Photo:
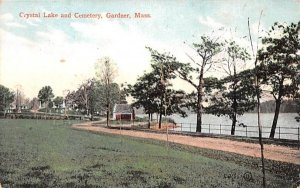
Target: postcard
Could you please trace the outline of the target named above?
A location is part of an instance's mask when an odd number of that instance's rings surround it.
[[[0,187],[290,187],[300,187],[300,60],[300,0],[281,1],[277,0],[254,1],[240,0],[167,0],[163,1],[153,0],[128,1],[84,0],[75,1],[63,0],[1,0],[0,5]]]

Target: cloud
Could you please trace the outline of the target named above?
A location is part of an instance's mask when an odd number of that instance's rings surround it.
[[[0,19],[2,22],[11,21],[14,19],[13,15],[10,13],[4,13],[6,14],[1,14],[0,17]]]
[[[126,81],[130,83],[135,82],[137,75],[142,73],[149,64],[150,60],[149,51],[148,53],[144,46],[151,46],[145,37],[134,27],[123,27],[121,23],[106,23],[100,24],[94,23],[90,24],[84,23],[72,23],[75,34],[76,40],[62,30],[54,28],[48,26],[44,31],[38,30],[35,38],[30,40],[7,31],[0,29],[0,33],[4,40],[1,41],[1,47],[0,56],[2,83],[11,87],[21,83],[24,87],[25,93],[32,97],[37,95],[39,89],[45,85],[51,85],[56,95],[62,95],[62,91],[66,89],[74,89],[81,83],[83,79],[94,77],[94,66],[97,60],[103,56],[110,56],[117,64],[119,68],[119,75],[116,81],[119,83]]]
[[[31,18],[30,20],[28,19],[25,20],[26,23],[31,26],[35,26],[35,27],[39,25],[40,22],[42,22],[40,18]]]
[[[17,22],[9,22],[4,24],[10,27],[23,28],[27,27],[26,26],[21,24]]]
[[[205,16],[199,16],[198,20],[199,22],[199,23],[214,29],[218,29],[222,27],[224,27],[224,25],[216,21],[212,18],[208,16],[204,17]]]
[[[45,85],[49,85],[53,87],[55,94],[62,95],[63,90],[68,89],[75,89],[81,80],[79,80],[74,76],[82,74],[87,75],[92,75],[93,66],[89,66],[85,58],[92,47],[84,44],[79,44],[68,39],[67,35],[63,32],[59,30],[50,30],[47,32],[39,32],[35,41],[30,40],[13,34],[4,30],[0,29],[0,33],[2,38],[0,55],[1,73],[2,78],[1,83],[13,88],[14,86],[19,84],[23,85],[26,95],[31,97],[36,96],[40,88]],[[65,63],[61,63],[61,59],[65,59]]]
[[[5,14],[0,15],[0,19],[1,23],[2,23],[7,26],[9,27],[20,28],[25,28],[26,26],[16,21],[15,20],[13,15],[9,13],[5,13]]]
[[[81,23],[77,22],[71,23],[71,27],[78,33],[77,36],[82,37],[82,40],[86,40],[96,46],[98,50],[97,59],[98,59],[104,56],[110,56],[116,63],[119,68],[119,77],[116,79],[121,82],[125,80],[131,83],[135,81],[137,75],[143,72],[148,65],[149,67],[150,58],[149,53],[145,48],[145,46],[152,46],[153,42],[141,33],[135,26],[131,25],[128,26],[121,22],[104,20],[105,21],[90,23]]]

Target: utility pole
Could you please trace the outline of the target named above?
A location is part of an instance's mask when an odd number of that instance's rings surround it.
[[[167,150],[168,148],[169,143],[168,134],[168,129],[167,114],[167,109],[168,105],[167,100],[167,92],[166,85],[167,79],[166,81],[164,73],[163,68],[161,63],[160,67],[161,75],[161,81],[160,79],[162,86],[163,84],[164,90],[164,110],[165,122],[166,126],[167,138]]]

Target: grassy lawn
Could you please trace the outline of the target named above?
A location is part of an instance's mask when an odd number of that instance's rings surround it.
[[[120,136],[119,135],[97,134],[69,129],[72,121],[54,120],[19,120],[0,119],[0,181],[3,187],[261,187],[261,173],[258,167],[259,160],[253,158],[227,153],[188,147],[172,144],[167,148],[164,142]],[[267,179],[268,187],[291,187],[295,186],[293,179],[298,168],[297,166],[267,161],[267,165],[272,165],[267,173]]]

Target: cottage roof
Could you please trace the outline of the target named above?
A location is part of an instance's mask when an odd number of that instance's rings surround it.
[[[114,113],[132,113],[133,111],[133,107],[132,109],[131,105],[127,104],[116,104],[114,108]]]

